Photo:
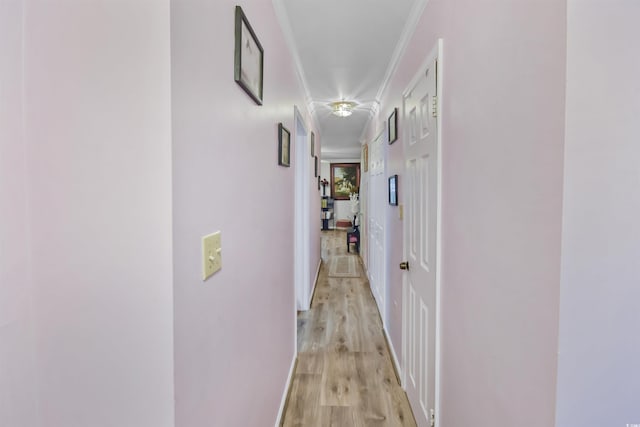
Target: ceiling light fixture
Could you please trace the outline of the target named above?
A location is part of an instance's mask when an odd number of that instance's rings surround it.
[[[343,101],[337,101],[339,102],[334,102],[329,105],[332,107],[332,113],[339,117],[347,117],[351,115],[356,104],[355,102]]]

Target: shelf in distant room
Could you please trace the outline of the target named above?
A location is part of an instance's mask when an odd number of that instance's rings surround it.
[[[321,212],[322,230],[330,230],[330,222],[334,223],[333,224],[333,228],[335,228],[335,220],[333,208],[334,206],[334,200],[328,196],[322,196],[321,203]]]

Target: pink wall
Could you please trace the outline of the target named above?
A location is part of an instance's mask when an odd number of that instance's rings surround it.
[[[2,108],[0,114],[0,198],[2,217],[0,224],[0,281],[2,289],[0,331],[0,424],[10,426],[173,426],[173,400],[171,223],[169,3],[96,1],[92,2],[24,0],[0,4]],[[24,71],[24,95],[21,75]]]
[[[36,380],[34,376],[35,363],[34,356],[34,321],[32,307],[33,292],[26,272],[28,263],[28,230],[26,190],[27,180],[25,160],[25,146],[22,113],[23,104],[22,93],[23,82],[22,51],[22,36],[23,6],[20,0],[0,1],[0,94],[0,426],[38,427]]]
[[[379,121],[386,119],[393,107],[401,107],[401,94],[439,37],[444,38],[443,163],[442,391],[441,421],[443,426],[554,425],[559,286],[560,229],[561,223],[566,11],[563,1],[520,1],[430,0],[382,103]],[[394,239],[390,253],[392,301],[400,298],[400,271],[394,268],[402,251],[401,239]],[[401,348],[401,311],[392,307],[389,330],[398,356]],[[388,175],[398,173],[402,183],[402,144],[390,146]],[[390,235],[401,236],[402,222],[392,219]]]
[[[277,123],[281,122],[294,134],[294,103],[305,115],[302,92],[298,87],[291,59],[271,3],[264,1],[246,1],[241,5],[265,50],[264,105],[258,107],[233,80],[234,26],[234,2],[229,0],[206,2],[195,0],[174,0],[172,4],[171,33],[172,57],[174,257],[176,426],[263,426],[273,424],[286,386],[295,346],[295,309],[293,276],[294,214],[294,164],[289,168],[277,166]],[[222,230],[223,269],[205,282],[201,281],[200,237],[217,230]],[[311,178],[312,196],[311,214],[317,226],[319,206],[314,200],[317,185]],[[310,268],[315,273],[319,255],[317,251]],[[313,233],[315,248],[319,246],[318,234]]]
[[[640,423],[640,375],[637,370],[640,353],[638,303],[640,299],[640,267],[637,262],[640,251],[640,228],[637,223],[640,212],[640,169],[637,162],[640,157],[638,118],[640,114],[640,56],[638,52],[640,4],[634,0],[584,1],[568,0],[567,103],[565,158],[565,183],[558,381],[558,401],[557,426],[623,426]]]
[[[295,348],[295,307],[293,301],[293,168],[276,167],[276,129],[280,120],[293,132],[293,104],[303,105],[294,70],[271,5],[260,1],[244,7],[266,49],[265,105],[257,108],[233,81],[233,3],[205,6],[197,2],[175,1],[170,14],[169,3],[100,1],[85,5],[68,0],[55,2],[30,0],[0,3],[0,167],[0,424],[10,426],[125,426],[264,425],[275,421]],[[204,284],[200,280],[200,237],[217,229],[223,230],[224,270]],[[311,229],[313,269],[319,260],[319,231]],[[311,197],[311,215],[316,220],[320,202]],[[312,194],[317,194],[317,184],[311,179]]]

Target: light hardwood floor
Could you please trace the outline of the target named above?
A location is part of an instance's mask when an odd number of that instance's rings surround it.
[[[383,333],[380,317],[359,258],[356,254],[346,252],[346,235],[344,231],[325,231],[322,235],[322,255],[323,261],[311,309],[298,315],[298,358],[281,426],[295,426],[316,427],[335,426],[416,426],[406,395],[398,382]]]

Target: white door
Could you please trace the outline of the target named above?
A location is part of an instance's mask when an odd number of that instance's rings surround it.
[[[370,157],[369,178],[370,185],[369,200],[368,232],[369,254],[368,270],[371,288],[379,309],[383,324],[387,325],[386,294],[386,239],[386,209],[387,205],[386,192],[384,137],[385,133],[381,133],[370,145],[369,153]]]
[[[436,337],[438,313],[436,304],[439,269],[439,148],[437,118],[437,50],[418,73],[403,95],[403,128],[406,168],[404,182],[399,185],[406,187],[404,231],[404,253],[408,266],[403,275],[403,311],[404,315],[403,330],[403,366],[404,384],[419,427],[434,425],[436,404]]]

